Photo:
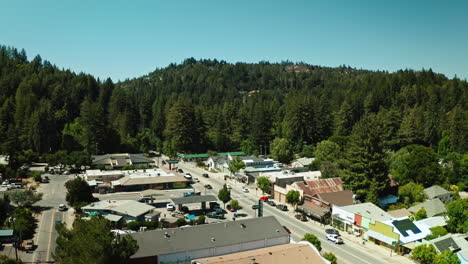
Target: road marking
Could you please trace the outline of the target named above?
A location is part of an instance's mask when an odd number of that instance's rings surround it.
[[[50,256],[51,252],[52,238],[53,230],[55,222],[55,212],[53,212],[54,208],[50,210],[52,210],[52,216],[50,228],[49,232],[50,231],[48,247],[46,258],[46,261],[49,261]]]

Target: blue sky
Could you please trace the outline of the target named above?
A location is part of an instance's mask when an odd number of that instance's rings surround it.
[[[316,65],[337,66],[345,64],[358,68],[387,70],[431,68],[452,78],[455,74],[462,79],[468,78],[468,1],[399,1],[312,1],[239,0],[233,1],[212,0],[169,1],[69,0],[12,0],[8,1],[0,0],[0,44],[24,48],[31,59],[37,54],[62,68],[68,68],[77,72],[86,72],[101,78],[111,77],[114,81],[141,76],[159,67],[164,67],[173,62],[180,62],[187,57],[224,59],[229,62],[257,62],[263,60],[278,62],[284,60],[301,61]]]

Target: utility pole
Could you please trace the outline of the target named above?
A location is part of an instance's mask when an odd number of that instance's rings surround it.
[[[16,236],[16,234],[15,234],[14,235],[15,239],[14,244],[15,249],[16,261],[18,261],[18,254],[17,250],[18,246],[18,240]],[[15,224],[16,219],[14,217],[10,217],[10,222],[12,223],[13,227],[13,232],[15,233]]]

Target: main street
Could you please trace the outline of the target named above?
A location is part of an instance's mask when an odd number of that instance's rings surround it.
[[[52,253],[54,252],[56,244],[57,233],[55,229],[55,225],[58,221],[62,222],[66,222],[70,219],[68,211],[58,211],[57,207],[61,204],[66,204],[65,198],[66,190],[64,183],[71,177],[67,175],[48,175],[50,179],[50,183],[41,184],[38,191],[43,193],[43,199],[34,205],[41,207],[42,211],[38,221],[38,225],[34,239],[34,241],[37,246],[32,256],[32,259],[22,259],[26,262],[32,261],[33,262],[39,263],[52,260]]]
[[[388,263],[411,263],[410,260],[401,256],[396,256],[390,257],[390,252],[380,248],[374,249],[343,237],[345,244],[337,245],[327,240],[324,231],[325,227],[314,221],[302,222],[294,218],[291,207],[289,212],[283,212],[264,203],[264,216],[274,215],[281,224],[288,227],[291,231],[292,239],[299,242],[306,233],[312,233],[318,237],[322,243],[322,247],[324,251],[333,252],[339,260],[339,263],[361,263],[365,264]],[[216,195],[222,187],[224,183],[228,183],[232,185],[231,198],[238,200],[243,207],[242,211],[247,213],[249,216],[253,216],[257,213],[250,207],[258,202],[258,198],[254,187],[249,187],[250,191],[248,194],[240,191],[240,187],[245,185],[231,180],[225,182],[219,173],[215,177],[205,178],[201,176],[203,172],[201,169],[194,167],[194,163],[179,163],[177,168],[181,168],[186,172],[190,172],[193,177],[198,177],[201,183],[195,184],[195,188],[204,193]],[[204,184],[211,184],[214,188],[206,191],[203,187]]]

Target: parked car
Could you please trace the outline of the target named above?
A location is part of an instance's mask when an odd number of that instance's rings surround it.
[[[224,213],[212,212],[210,212],[205,215],[210,218],[224,219],[225,217],[224,218]]]
[[[209,175],[206,173],[205,173],[201,175],[204,176],[202,177],[209,178]]]
[[[224,214],[225,213],[223,209],[219,207],[215,207],[214,209],[213,207],[213,211],[222,214],[220,213]]]
[[[259,205],[258,204],[254,204],[253,206],[252,204],[252,209],[257,210],[255,209],[259,209]]]
[[[297,214],[296,213],[295,218],[301,221],[307,221],[307,217],[303,214]]]
[[[61,211],[66,211],[67,210],[67,206],[65,204],[61,204],[58,206],[58,210]]]
[[[180,210],[183,212],[188,213],[189,212],[189,208],[186,206],[182,206]]]
[[[175,205],[171,203],[167,203],[169,204],[166,204],[166,209],[169,211],[174,211],[175,209]]]
[[[335,234],[327,234],[326,236],[328,240],[329,240],[335,243],[336,244],[342,244],[344,243],[342,239],[339,235]]]
[[[41,181],[41,183],[49,183],[49,179],[47,178],[42,178]]]
[[[32,239],[28,239],[30,240],[24,240],[21,245],[22,248],[27,251],[31,251],[34,250],[34,243]]]
[[[193,182],[195,183],[200,182],[198,178],[193,178]]]
[[[290,235],[291,233],[290,229],[289,229],[285,226],[283,226],[283,227],[287,233],[288,232]]]
[[[230,212],[234,212],[237,210],[234,208],[229,204],[226,206],[227,210],[229,210]]]
[[[243,217],[247,217],[247,214],[243,213],[234,213],[234,217],[236,218]]]
[[[192,178],[192,177],[190,173],[186,173],[184,176],[186,179],[191,180]]]
[[[271,206],[274,206],[275,208],[276,204],[274,201],[267,201],[266,203]]]
[[[230,184],[226,184],[227,189],[232,189],[231,185]]]
[[[203,186],[207,189],[213,189],[213,187],[209,184],[207,184]]]
[[[195,196],[195,192],[184,192],[183,195],[185,197]]]
[[[177,172],[179,173],[183,173],[185,172],[181,169],[177,169]]]
[[[241,191],[246,193],[250,191],[249,190],[246,186],[242,186],[241,189]]]
[[[283,204],[279,204],[275,206],[277,207],[276,208],[282,211],[287,211],[288,209],[289,208],[285,205]]]
[[[259,199],[265,202],[269,201],[268,200],[268,197],[264,196]]]
[[[340,235],[338,230],[334,229],[327,229],[325,230],[326,234],[335,234],[339,236]]]

